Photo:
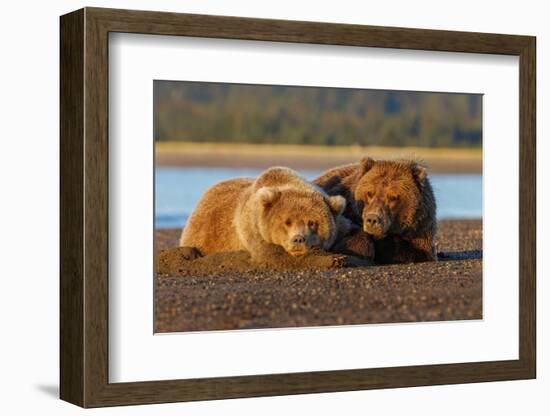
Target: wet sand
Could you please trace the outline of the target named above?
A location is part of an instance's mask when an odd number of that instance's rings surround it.
[[[156,274],[155,332],[167,332],[331,325],[475,319],[482,319],[482,228],[480,220],[452,220],[439,222],[438,242],[439,262],[416,264],[361,267],[342,267],[342,262],[328,263],[322,266],[301,268],[292,266],[277,271],[253,267],[246,252],[219,256],[205,262],[206,258],[189,262],[182,268],[167,268]],[[156,252],[176,247],[180,230],[161,230],[156,232]]]

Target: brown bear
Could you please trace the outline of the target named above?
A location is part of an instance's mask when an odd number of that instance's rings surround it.
[[[366,156],[358,163],[339,167],[329,170],[313,181],[331,195],[340,195],[346,198],[347,203],[344,215],[354,223],[362,227],[363,232],[355,233],[349,241],[340,242],[336,244],[353,246],[362,241],[364,245],[368,245],[366,240],[370,239],[374,245],[374,263],[379,264],[436,261],[436,256],[434,240],[436,232],[436,203],[426,168],[414,161],[406,160],[384,160],[376,161]]]
[[[303,179],[295,172],[287,168],[275,167],[265,171],[257,178],[239,178],[223,181],[209,188],[199,202],[183,230],[180,241],[181,247],[190,247],[191,257],[204,256],[212,253],[245,250],[249,252],[253,260],[265,263],[274,263],[300,257],[330,248],[337,237],[337,219],[345,207],[346,201],[342,196],[329,196],[318,187]],[[329,260],[342,261],[343,257],[328,253],[321,255],[316,254],[317,258],[325,257],[323,265]]]

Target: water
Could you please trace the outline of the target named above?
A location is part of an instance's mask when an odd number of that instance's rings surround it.
[[[155,179],[155,208],[156,212],[155,223],[156,228],[163,228],[182,227],[191,213],[204,191],[209,187],[222,180],[241,176],[255,177],[262,171],[257,169],[198,168],[157,168]],[[468,174],[438,174],[429,176],[435,193],[438,219],[467,218],[482,218],[482,175]],[[320,175],[321,171],[300,171],[301,175],[308,179],[312,179]]]

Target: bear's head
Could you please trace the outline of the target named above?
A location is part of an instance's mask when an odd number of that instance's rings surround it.
[[[432,200],[435,210],[435,203],[427,175],[426,168],[413,161],[400,160],[376,161],[368,157],[362,159],[360,163],[360,178],[353,190],[357,213],[362,217],[364,231],[377,239],[382,238],[390,234],[396,234],[414,226],[422,210],[431,209],[431,207],[425,207],[428,197]]]
[[[336,237],[336,225],[335,218],[344,211],[346,200],[340,196],[329,196],[311,185],[311,189],[297,188],[290,186],[267,186],[259,189],[258,194],[261,213],[258,222],[260,232],[264,240],[282,247],[291,255],[297,257],[306,255],[316,249],[329,249]]]

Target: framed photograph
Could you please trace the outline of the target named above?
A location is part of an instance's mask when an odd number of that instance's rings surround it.
[[[61,127],[60,397],[83,407],[92,407],[525,379],[536,378],[535,285],[535,186],[536,38],[522,36],[90,8],[61,16]]]

